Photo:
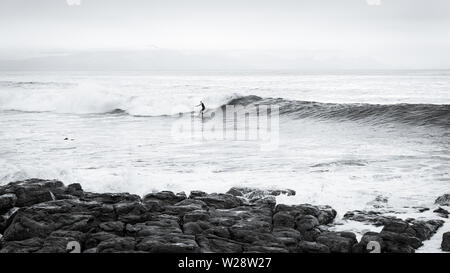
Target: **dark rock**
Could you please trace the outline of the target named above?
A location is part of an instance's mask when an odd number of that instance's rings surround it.
[[[1,253],[32,253],[37,251],[41,249],[44,243],[44,239],[40,238],[31,238],[26,240],[16,241],[4,242],[1,247],[0,252]]]
[[[195,236],[191,235],[185,235],[181,233],[175,234],[167,233],[167,234],[156,236],[149,236],[144,238],[137,244],[136,249],[147,252],[156,253],[195,253],[201,251],[195,240]]]
[[[0,234],[3,234],[5,230],[10,224],[14,216],[18,209],[19,208],[13,207],[15,208],[12,208],[8,211],[0,216]]]
[[[384,216],[382,212],[372,211],[364,211],[356,210],[354,211],[350,211],[344,214],[343,219],[348,220],[373,224],[373,225],[378,226],[382,226],[387,224],[388,223],[400,219],[392,216]]]
[[[357,243],[356,236],[355,234],[348,232],[326,232],[318,236],[316,242],[320,244],[326,245],[330,250],[331,252],[338,253],[351,253],[353,245]]]
[[[107,241],[114,238],[118,238],[119,236],[116,235],[111,233],[105,232],[101,231],[103,232],[101,232],[86,234],[85,243],[85,249],[94,249],[94,247],[96,252],[97,250],[96,246],[97,247],[101,242]]]
[[[311,215],[302,215],[296,218],[296,228],[301,232],[308,231],[306,230],[311,230],[316,227],[319,226],[319,222],[316,217],[315,217]]]
[[[0,213],[3,213],[9,210],[15,206],[17,199],[17,198],[15,194],[5,194],[0,196]]]
[[[272,234],[291,252],[295,252],[299,242],[302,240],[302,236],[300,232],[296,230],[291,228],[278,227],[273,229]]]
[[[75,183],[67,186],[67,190],[66,191],[67,194],[79,197],[83,197],[84,193],[84,192],[81,185],[79,183]]]
[[[108,232],[120,235],[124,233],[125,224],[123,222],[117,221],[108,221],[110,222],[105,222],[100,224],[99,227],[102,230],[106,232]]]
[[[84,193],[82,198],[80,199],[83,201],[93,201],[104,204],[115,204],[121,202],[139,202],[142,200],[141,199],[138,195],[126,193]]]
[[[0,195],[9,194],[14,194],[17,198],[15,205],[19,207],[29,206],[40,203],[53,200],[59,195],[65,195],[66,188],[62,182],[55,180],[30,179],[23,181],[12,182],[4,186],[0,187]]]
[[[444,251],[450,251],[450,232],[447,232],[443,234],[443,237],[441,245],[441,249]]]
[[[220,194],[212,193],[214,194],[209,194],[205,196],[202,196],[194,197],[195,200],[199,200],[204,202],[205,203],[209,206],[218,209],[228,209],[237,207],[243,205],[243,203],[242,199],[241,199],[229,194]]]
[[[435,200],[435,204],[443,206],[450,206],[450,194],[445,194],[439,197]]]
[[[449,218],[449,212],[446,210],[440,207],[439,208],[434,210],[433,212],[437,213],[440,216],[444,218]]]
[[[330,248],[326,245],[314,242],[303,241],[298,244],[298,246],[296,252],[301,253],[330,253]]]
[[[380,233],[380,235],[386,245],[386,251],[395,253],[400,252],[401,254],[404,249],[406,253],[411,253],[411,249],[413,250],[418,248],[423,245],[420,239],[407,233],[398,233],[390,231],[382,230]]]
[[[296,194],[297,193],[293,190],[289,189],[273,190],[261,190],[256,188],[242,187],[233,187],[226,193],[231,195],[243,197],[251,200],[252,199],[258,199],[263,198],[267,196],[278,196],[282,194],[289,195],[287,196],[292,196]]]
[[[410,222],[409,223],[411,227],[415,232],[414,235],[422,241],[430,239],[444,223],[444,221],[442,220],[430,220],[426,221],[414,220]]]
[[[369,241],[379,241],[386,252],[413,252],[425,240],[431,237],[443,223],[439,220],[423,221],[409,219],[405,221],[397,218],[369,212],[348,214],[349,218],[378,223],[382,223],[385,227],[380,234],[366,233],[358,244],[355,235],[348,232],[329,232],[328,228],[336,216],[336,211],[328,206],[316,206],[308,204],[294,205],[276,205],[275,196],[282,194],[292,195],[296,193],[289,190],[261,190],[249,188],[233,188],[226,194],[208,193],[192,191],[188,199],[184,193],[175,194],[169,191],[148,194],[142,199],[136,195],[125,193],[96,193],[84,192],[80,184],[72,184],[66,187],[60,181],[32,179],[0,186],[0,207],[3,211],[0,218],[0,230],[3,234],[0,247],[0,252],[24,252],[63,253],[68,251],[68,242],[78,242],[83,253],[122,252],[174,252],[179,253],[212,252],[241,253],[288,252],[319,253],[336,252],[367,252],[366,248]]]
[[[273,223],[274,227],[281,227],[294,228],[295,226],[295,219],[291,214],[282,211],[277,213],[273,215]]]
[[[153,211],[163,211],[165,207],[169,205],[173,205],[187,198],[184,196],[177,195],[170,191],[163,191],[161,192],[147,194],[143,199],[143,202],[147,205],[148,205],[150,210]]]
[[[240,253],[244,251],[243,244],[232,240],[215,236],[210,236],[200,235],[195,238],[198,243],[200,248],[201,248],[201,252],[206,253]]]
[[[282,247],[264,246],[248,246],[244,252],[245,253],[288,253],[290,252],[286,249]]]
[[[203,197],[207,195],[207,193],[202,191],[197,191],[193,190],[195,191],[191,191],[189,197],[191,199],[193,199],[197,197]]]
[[[209,207],[203,201],[191,199],[186,199],[173,205],[166,206],[164,210],[164,213],[182,216],[189,212],[200,210],[205,210]]]
[[[136,246],[136,243],[135,238],[129,237],[114,237],[112,238],[111,238],[101,242],[97,247],[97,252],[102,253],[123,252],[129,252],[134,250]]]

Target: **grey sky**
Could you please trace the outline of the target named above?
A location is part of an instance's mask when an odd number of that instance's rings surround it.
[[[212,56],[223,58],[236,58],[249,61],[257,60],[259,55],[270,56],[270,63],[292,63],[314,59],[314,62],[324,62],[329,66],[344,62],[350,65],[365,63],[367,67],[384,68],[450,68],[450,0],[381,0],[381,5],[368,5],[378,0],[176,0],[82,0],[81,6],[69,6],[65,0],[0,0],[0,60],[75,54],[82,52],[124,52],[148,50],[149,55],[163,49],[179,53]]]

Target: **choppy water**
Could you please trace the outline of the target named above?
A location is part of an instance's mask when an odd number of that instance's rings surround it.
[[[389,198],[388,206],[399,211],[412,206],[431,206],[437,196],[450,191],[450,71],[418,71],[414,72],[385,72],[325,74],[279,73],[190,74],[174,73],[80,73],[0,73],[0,184],[32,177],[59,179],[67,183],[80,182],[87,191],[124,191],[142,194],[155,190],[223,192],[233,186],[248,186],[264,188],[290,188],[297,191],[297,197],[281,198],[283,202],[326,204],[334,206],[340,214],[352,209],[362,209],[379,194]],[[180,141],[171,137],[171,128],[178,112],[190,112],[201,98],[210,111],[228,103],[245,105],[266,104],[280,106],[279,147],[271,151],[262,151],[257,142],[226,140]]]

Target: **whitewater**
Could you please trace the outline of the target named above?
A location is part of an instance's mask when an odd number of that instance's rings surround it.
[[[294,72],[215,72],[0,72],[0,184],[28,178],[58,179],[67,183],[81,183],[85,190],[101,192],[129,192],[140,194],[163,190],[179,191],[201,190],[209,192],[224,192],[235,185],[263,188],[290,188],[298,193],[294,196],[280,196],[278,202],[324,204],[333,206],[341,217],[346,211],[358,209],[382,210],[402,218],[413,217],[434,218],[434,199],[450,190],[450,71],[360,71],[316,73]],[[257,142],[241,140],[178,140],[171,135],[171,128],[180,113],[197,112],[200,99],[206,104],[208,114],[225,105],[277,105],[280,110],[278,149],[262,152]],[[361,233],[378,228],[343,220],[337,228]],[[420,251],[439,251],[437,234]],[[379,195],[389,201],[378,208],[373,208],[373,202]],[[419,213],[416,208],[423,206],[433,208],[431,212]],[[450,227],[448,220],[441,231]]]

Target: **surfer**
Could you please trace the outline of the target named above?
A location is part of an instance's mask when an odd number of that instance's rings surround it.
[[[201,106],[202,108],[200,111],[202,117],[203,119],[203,113],[206,108],[203,102],[201,101],[200,100],[200,104],[195,107]]]

